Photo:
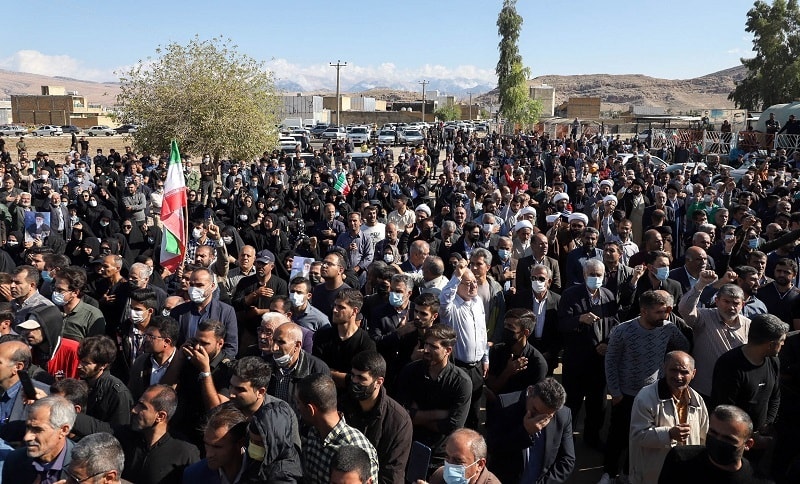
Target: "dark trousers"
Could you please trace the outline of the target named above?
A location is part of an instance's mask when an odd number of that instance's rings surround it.
[[[469,411],[465,425],[466,427],[477,431],[483,433],[486,420],[485,415],[486,399],[484,389],[483,369],[481,364],[469,365],[454,359],[455,364],[466,372],[472,383],[472,394]]]
[[[610,424],[606,448],[604,463],[604,472],[608,473],[612,478],[619,474],[621,457],[628,451],[631,416],[632,408],[635,397],[633,396],[623,395],[622,401],[612,406]],[[627,464],[624,464],[623,470],[627,471]],[[624,461],[627,463],[627,456]]]
[[[585,439],[599,439],[599,434],[604,421],[604,408],[606,396],[604,366],[601,362],[593,361],[589,363],[574,364],[565,359],[563,369],[563,385],[567,394],[566,405],[571,411],[573,415],[578,415],[585,398],[586,406],[586,413],[583,434]]]

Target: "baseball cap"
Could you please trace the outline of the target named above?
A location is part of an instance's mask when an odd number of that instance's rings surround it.
[[[256,262],[265,263],[275,263],[275,258],[274,254],[270,251],[265,249],[261,251],[257,254]]]

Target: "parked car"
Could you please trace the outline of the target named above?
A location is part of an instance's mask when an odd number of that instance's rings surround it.
[[[34,136],[61,136],[63,133],[61,126],[46,125],[42,125],[30,133]]]
[[[284,152],[294,152],[298,143],[298,142],[294,137],[282,135],[279,139],[279,149]]]
[[[93,126],[85,132],[90,136],[97,136],[101,135],[110,136],[117,134],[118,132],[108,126],[104,125],[99,125],[97,126]]]
[[[2,125],[0,128],[0,136],[23,136],[29,133],[25,127],[17,125]]]
[[[392,146],[396,141],[396,132],[392,130],[381,130],[378,135],[378,144],[381,145]]]
[[[138,130],[138,125],[130,124],[124,124],[116,128],[114,128],[114,131],[119,134],[127,133],[130,134],[136,133]]]
[[[358,146],[369,142],[369,128],[362,126],[353,126],[347,136],[347,138],[352,141],[354,145]]]
[[[317,124],[317,125],[313,127],[310,131],[312,137],[317,138],[319,138],[323,132],[327,129],[328,129],[328,125],[326,124]]]
[[[65,134],[71,134],[73,133],[78,134],[82,131],[79,127],[72,125],[63,125],[62,127],[61,125],[62,132]]]
[[[419,130],[407,129],[401,133],[400,138],[400,143],[406,145],[410,145],[415,146],[424,143],[424,136]]]
[[[345,140],[347,135],[344,128],[338,128],[334,127],[332,128],[328,128],[319,136],[323,139],[328,140]]]

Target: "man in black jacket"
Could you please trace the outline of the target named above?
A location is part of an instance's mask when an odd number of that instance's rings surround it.
[[[267,358],[272,368],[272,377],[267,388],[268,394],[285,401],[297,412],[297,408],[294,398],[296,383],[301,379],[309,375],[318,373],[328,375],[331,371],[325,362],[302,349],[303,335],[301,327],[294,323],[284,323],[273,330],[271,342],[271,358]]]
[[[532,482],[544,484],[566,482],[575,467],[575,454],[572,433],[572,418],[570,410],[564,406],[566,395],[563,387],[554,378],[548,378],[530,387],[521,395],[519,400],[505,409],[496,424],[490,427],[487,440],[491,452],[489,463],[501,482]]]

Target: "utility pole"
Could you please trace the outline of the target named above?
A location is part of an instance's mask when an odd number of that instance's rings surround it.
[[[472,92],[468,92],[469,96],[469,121],[472,121]]]
[[[422,85],[422,122],[425,122],[425,89],[427,84],[430,82],[426,80],[418,81],[418,83]]]
[[[339,59],[336,64],[330,63],[329,65],[336,68],[336,94],[337,106],[336,110],[337,122],[337,127],[340,126],[341,99],[340,94],[340,69],[347,66],[347,62],[342,63]]]

